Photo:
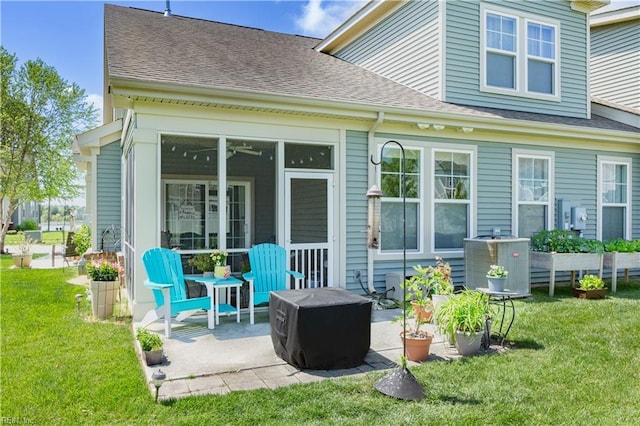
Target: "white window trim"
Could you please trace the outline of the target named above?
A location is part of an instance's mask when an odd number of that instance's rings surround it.
[[[631,176],[632,168],[632,159],[627,157],[616,157],[597,155],[597,221],[596,225],[597,239],[602,240],[603,222],[603,206],[622,206],[626,207],[625,212],[625,233],[624,238],[630,240],[632,235],[631,231],[632,227],[632,184]],[[627,188],[626,198],[627,202],[622,204],[618,203],[603,203],[602,200],[603,164],[610,164],[627,165]]]
[[[435,247],[435,211],[436,204],[445,204],[450,203],[463,205],[463,200],[441,200],[437,201],[434,197],[435,191],[435,186],[434,169],[432,166],[436,151],[444,152],[468,154],[470,156],[469,173],[471,183],[470,187],[471,197],[464,203],[468,205],[468,239],[476,235],[477,199],[477,173],[476,175],[477,148],[468,146],[454,145],[446,144],[448,145],[439,145],[431,147],[429,158],[429,193],[425,194],[426,199],[430,200],[429,213],[430,214],[429,227],[423,238],[429,239],[429,248],[431,256],[458,256],[463,253],[464,248],[454,249],[443,249],[437,250]]]
[[[511,224],[512,234],[519,238],[519,205],[521,204],[519,200],[519,158],[535,158],[549,160],[549,179],[548,202],[530,202],[525,204],[540,205],[547,205],[546,229],[550,230],[554,228],[553,223],[553,219],[555,216],[555,183],[554,179],[555,173],[555,153],[552,151],[540,151],[534,150],[512,149],[512,222]]]
[[[422,260],[437,256],[453,258],[460,258],[464,252],[463,248],[456,250],[435,250],[433,211],[435,204],[433,200],[434,184],[433,171],[431,165],[435,151],[458,152],[470,154],[471,197],[469,201],[469,237],[477,235],[477,145],[461,145],[429,141],[421,142],[410,140],[395,139],[407,150],[417,150],[421,151],[420,157],[421,165],[420,181],[421,189],[419,205],[418,240],[418,251],[407,251],[407,260]],[[403,251],[383,252],[378,248],[374,253],[374,260],[378,261],[393,260],[401,260]],[[384,141],[377,138],[375,146],[378,153]],[[376,182],[380,182],[381,173],[379,165],[376,169]]]
[[[560,51],[560,22],[558,21],[518,12],[516,15],[513,10],[501,8],[493,5],[487,6],[483,2],[480,6],[481,15],[480,24],[480,91],[482,92],[560,102],[561,98],[560,87],[561,70]],[[516,61],[515,89],[501,88],[487,85],[486,60],[486,53],[494,51],[504,54],[505,52],[500,50],[488,49],[486,45],[486,21],[488,13],[491,13],[516,19],[517,23],[517,42],[515,55]],[[527,84],[528,79],[527,70],[527,62],[529,58],[527,50],[527,26],[529,22],[555,27],[555,61],[549,61],[535,56],[536,60],[552,62],[555,64],[554,71],[554,84],[553,95],[527,91]]]

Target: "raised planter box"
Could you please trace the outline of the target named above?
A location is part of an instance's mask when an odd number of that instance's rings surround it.
[[[604,254],[603,263],[603,268],[610,268],[612,272],[611,276],[612,292],[616,292],[617,288],[617,269],[625,269],[625,281],[628,282],[628,269],[640,268],[640,252],[628,252],[624,253],[618,252],[609,252]]]
[[[575,286],[575,271],[590,270],[598,270],[600,279],[602,277],[603,255],[596,253],[553,253],[530,251],[531,268],[550,270],[549,289],[549,296],[554,296],[555,278],[556,271],[571,271],[572,275],[571,284]]]
[[[572,293],[574,297],[586,299],[603,299],[606,297],[607,289],[606,287],[600,289],[596,289],[586,290],[578,288],[572,287]]]

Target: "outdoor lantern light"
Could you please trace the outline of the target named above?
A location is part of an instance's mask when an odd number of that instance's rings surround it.
[[[76,294],[75,297],[77,304],[78,315],[80,312],[80,304],[83,298],[83,295],[81,294]]]
[[[166,378],[166,374],[160,369],[159,369],[152,374],[152,381],[156,389],[155,398],[156,404],[158,400],[158,398],[159,390],[163,383]]]
[[[371,249],[375,249],[379,248],[380,215],[380,199],[382,195],[382,190],[375,184],[367,191],[366,195],[368,199],[368,212],[367,235],[367,247]]]
[[[405,400],[420,400],[424,398],[424,390],[412,374],[408,369],[406,363],[406,340],[403,338],[403,353],[400,367],[394,371],[379,379],[375,384],[375,389],[386,395]],[[406,276],[406,186],[406,158],[404,147],[397,141],[391,140],[382,144],[380,156],[381,158],[379,162],[374,161],[373,154],[371,157],[371,163],[375,165],[381,164],[385,147],[390,143],[395,144],[400,148],[402,156],[401,169],[401,182],[403,214],[402,218],[403,236],[403,251],[402,274]],[[403,309],[403,329],[406,330],[406,309]],[[406,301],[406,286],[402,286],[403,290],[403,295],[402,302]],[[379,203],[381,193],[378,188],[379,193],[378,197],[370,197],[369,200],[377,198]],[[368,191],[371,192],[374,187]]]

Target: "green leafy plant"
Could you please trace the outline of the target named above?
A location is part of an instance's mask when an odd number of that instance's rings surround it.
[[[189,265],[193,266],[202,272],[208,272],[213,271],[216,265],[210,254],[204,253],[199,253],[194,256],[188,260]]]
[[[601,241],[583,238],[570,231],[562,230],[543,230],[533,235],[531,239],[531,247],[533,251],[553,253],[604,253],[604,247]]]
[[[20,225],[20,229],[24,231],[38,230],[38,224],[35,220],[31,219],[27,219]]]
[[[614,252],[625,253],[640,252],[640,240],[636,240],[612,239],[614,240],[608,240],[603,242],[605,252]]]
[[[486,275],[487,277],[500,278],[505,278],[508,276],[508,272],[509,271],[505,270],[504,266],[498,265],[491,265],[489,270]]]
[[[441,257],[436,257],[436,265],[423,268],[419,265],[414,267],[415,270],[426,277],[431,292],[434,294],[444,295],[453,293],[454,287],[451,275],[451,267],[449,263],[445,263]]]
[[[91,228],[86,225],[81,225],[78,229],[73,236],[73,242],[76,247],[76,251],[81,257],[91,246]]]
[[[163,349],[163,344],[162,340],[159,335],[148,330],[143,328],[137,328],[136,333],[136,338],[140,343],[141,347],[143,351],[154,351]]]
[[[487,296],[481,292],[470,290],[464,290],[461,292],[453,295],[446,301],[441,304],[436,312],[436,320],[438,329],[440,332],[449,336],[454,336],[456,331],[468,333],[483,331],[487,318],[490,314],[487,301]]]
[[[404,281],[401,285],[406,289],[406,298],[404,306],[404,314],[408,317],[413,319],[413,326],[408,326],[405,330],[406,333],[414,337],[419,337],[425,333],[421,332],[420,327],[423,322],[422,312],[432,312],[432,303],[429,297],[431,289],[431,283],[429,277],[425,272],[427,268],[422,268],[418,265],[413,268],[419,273]]]
[[[600,289],[604,288],[604,281],[596,275],[586,274],[583,278],[579,280],[579,289],[585,290],[589,290]]]
[[[104,260],[98,260],[86,264],[87,274],[93,281],[114,281],[121,275],[122,271],[121,267],[117,263],[111,262]]]

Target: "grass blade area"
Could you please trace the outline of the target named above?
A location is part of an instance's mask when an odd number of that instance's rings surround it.
[[[1,285],[1,318],[2,348],[0,417],[4,419],[41,424],[276,424],[398,424],[412,422],[419,424],[585,424],[619,425],[638,424],[640,410],[640,280],[619,284],[619,291],[603,300],[589,301],[572,298],[567,287],[559,287],[555,298],[546,297],[547,288],[535,290],[532,300],[516,302],[517,316],[509,337],[514,347],[499,355],[471,357],[452,362],[429,362],[411,369],[425,388],[427,397],[421,402],[400,401],[378,393],[372,385],[382,373],[268,390],[237,392],[222,396],[208,395],[154,403],[135,353],[130,324],[114,322],[94,322],[89,319],[90,306],[83,301],[81,315],[77,313],[74,295],[84,289],[65,283],[73,274],[70,270],[9,270],[10,256],[2,256]]]

